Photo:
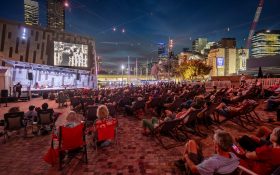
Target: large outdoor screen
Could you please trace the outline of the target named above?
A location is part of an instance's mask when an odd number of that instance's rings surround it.
[[[54,41],[54,65],[56,66],[60,66],[79,67],[88,67],[88,45],[77,44],[61,42]]]

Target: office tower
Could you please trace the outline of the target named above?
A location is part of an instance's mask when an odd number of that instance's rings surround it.
[[[65,12],[64,1],[62,0],[47,0],[47,22],[48,28],[63,31],[65,28]]]
[[[252,49],[251,51],[252,57],[258,58],[267,56],[271,56],[275,55],[280,54],[280,30],[263,30],[256,32],[252,40]]]
[[[24,0],[24,10],[25,24],[30,25],[38,25],[39,21],[39,4],[37,0]]]

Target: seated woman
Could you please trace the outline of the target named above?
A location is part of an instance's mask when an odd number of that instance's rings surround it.
[[[98,128],[102,127],[106,125],[111,124],[116,125],[116,120],[110,117],[109,115],[109,111],[106,105],[100,105],[97,110],[97,115],[98,119],[95,122],[93,130],[95,134],[94,135],[95,138],[93,139],[97,139],[98,135]],[[106,140],[101,140],[97,141],[97,146],[101,146],[102,147],[110,145],[110,143],[113,141],[110,139]]]
[[[280,166],[280,127],[278,127],[274,129],[270,135],[270,139],[271,145],[265,145],[258,148],[254,151],[250,152],[245,152],[242,154],[245,158],[241,161],[241,165],[246,167],[253,171],[254,172],[260,175],[267,175],[272,173],[276,168]]]
[[[256,102],[253,100],[243,100],[239,105],[235,106],[230,106],[228,105],[228,101],[226,99],[222,99],[222,103],[219,104],[216,108],[217,112],[224,116],[231,115],[231,114],[235,114],[246,108],[247,106],[251,104],[255,104]]]

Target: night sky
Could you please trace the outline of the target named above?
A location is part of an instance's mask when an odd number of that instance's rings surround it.
[[[198,37],[206,37],[211,41],[216,41],[223,37],[236,37],[238,41],[238,46],[245,46],[244,38],[247,38],[252,21],[258,4],[258,0],[137,0],[69,0],[70,6],[66,13],[66,31],[83,35],[87,35],[95,38],[97,54],[102,58],[104,67],[108,68],[119,69],[121,64],[125,64],[127,60],[127,56],[130,56],[132,62],[136,57],[140,61],[144,62],[148,59],[156,58],[157,52],[157,43],[162,42],[167,42],[169,37],[173,39],[175,43],[174,50],[178,53],[185,47],[191,48],[191,44],[192,40]],[[257,30],[262,29],[280,29],[280,0],[265,0],[264,8],[257,26]],[[8,19],[23,22],[24,18],[23,0],[10,0],[1,2],[0,11],[0,18]],[[40,6],[40,24],[46,27],[46,4],[45,0],[39,0]],[[116,31],[113,31],[113,27],[116,27]],[[122,34],[122,29],[126,30]]]

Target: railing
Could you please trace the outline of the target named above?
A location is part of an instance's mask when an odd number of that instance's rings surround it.
[[[265,79],[257,79],[259,80],[257,81],[262,83],[262,87],[265,88],[270,88],[268,87],[278,84],[276,83],[280,83],[280,78],[267,78]],[[246,80],[246,83],[249,83],[256,82],[256,79],[250,79]]]

